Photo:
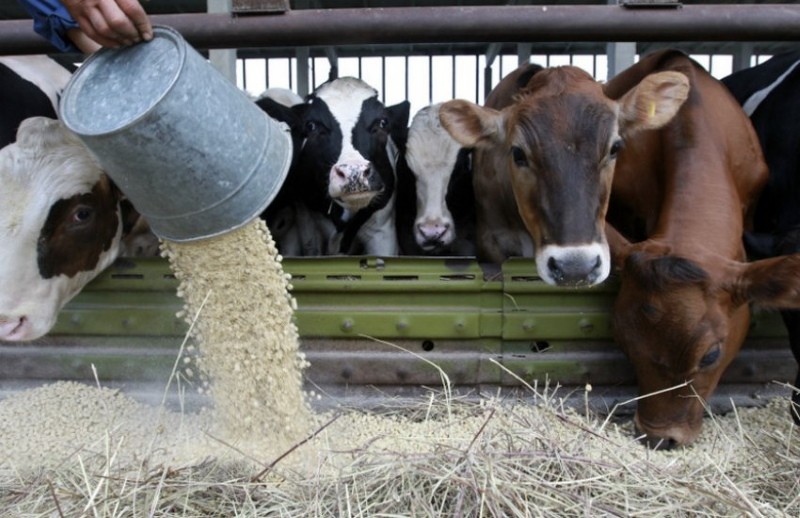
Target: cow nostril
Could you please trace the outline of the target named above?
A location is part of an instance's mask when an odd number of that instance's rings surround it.
[[[547,262],[547,266],[549,270],[554,274],[552,275],[559,275],[563,273],[561,268],[558,262],[555,258],[551,256],[548,260]]]
[[[601,255],[597,255],[595,263],[593,269],[596,270],[601,268],[602,266],[602,258],[599,256]]]
[[[640,442],[645,445],[649,448],[655,450],[665,450],[665,451],[674,449],[678,446],[678,442],[674,438],[669,438],[650,436],[645,435],[644,437],[640,438]]]

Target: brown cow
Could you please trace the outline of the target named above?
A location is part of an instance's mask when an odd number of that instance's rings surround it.
[[[440,110],[440,120],[452,136],[464,146],[475,148],[474,171],[478,260],[500,263],[512,255],[535,256],[539,276],[549,284],[564,286],[583,286],[599,284],[608,276],[611,266],[604,225],[614,165],[624,135],[662,126],[669,121],[686,98],[688,85],[686,77],[672,71],[650,76],[616,102],[604,95],[601,84],[580,68],[568,66],[543,69],[536,65],[524,65],[501,81],[489,96],[485,108],[460,99],[444,103]]]
[[[640,394],[654,394],[639,400],[634,422],[645,443],[655,448],[689,444],[701,431],[705,400],[713,393],[721,375],[743,344],[749,325],[749,302],[776,307],[800,307],[800,255],[746,263],[741,237],[751,207],[767,178],[767,170],[756,135],[746,115],[724,86],[681,52],[662,51],[646,57],[607,83],[604,90],[611,98],[622,98],[645,78],[666,71],[679,72],[690,79],[690,96],[673,120],[662,129],[623,136],[625,143],[617,159],[608,219],[616,228],[606,229],[615,265],[621,269],[621,286],[614,310],[614,337],[635,366]]]

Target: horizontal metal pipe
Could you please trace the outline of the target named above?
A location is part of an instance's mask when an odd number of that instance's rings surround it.
[[[687,5],[680,8],[627,8],[616,5],[428,7],[298,10],[276,15],[180,14],[151,16],[153,23],[173,26],[196,48],[232,48],[417,43],[474,42],[668,41],[800,41],[800,5],[774,4],[741,5]],[[52,46],[33,33],[32,22],[26,20],[0,21],[0,54],[14,54],[52,52]]]

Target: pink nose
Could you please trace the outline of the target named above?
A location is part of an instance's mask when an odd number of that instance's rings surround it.
[[[361,179],[365,180],[369,178],[371,171],[368,163],[366,164],[339,163],[335,165],[333,169],[335,175],[342,180]]]
[[[0,340],[18,340],[22,338],[28,325],[28,320],[25,316],[17,317],[12,317],[0,316]]]
[[[446,234],[450,227],[450,225],[442,222],[436,223],[423,223],[418,225],[418,230],[422,238],[427,242],[433,242],[438,241]]]

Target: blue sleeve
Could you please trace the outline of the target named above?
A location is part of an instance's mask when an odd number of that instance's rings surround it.
[[[59,0],[18,0],[19,4],[27,11],[34,21],[34,31],[49,41],[59,50],[65,52],[81,52],[67,36],[67,31],[79,26]]]

